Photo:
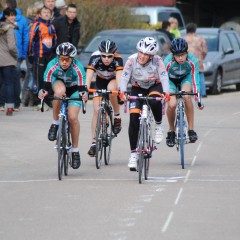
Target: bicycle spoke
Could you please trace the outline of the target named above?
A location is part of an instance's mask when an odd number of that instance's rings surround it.
[[[104,155],[105,165],[108,165],[110,160],[112,144],[113,132],[113,124],[112,126],[113,122],[112,115],[111,115],[109,116],[108,117],[108,123],[106,129],[106,137],[107,143],[104,147]]]

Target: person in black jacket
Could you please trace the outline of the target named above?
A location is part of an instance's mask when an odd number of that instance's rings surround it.
[[[57,45],[58,45],[64,42],[68,42],[72,43],[77,49],[80,38],[80,23],[77,18],[77,8],[75,4],[69,4],[66,10],[66,14],[55,19],[54,18],[53,24],[55,28],[57,36]]]
[[[165,33],[169,38],[171,42],[174,38],[174,35],[171,33],[170,33],[169,29],[171,24],[170,23],[169,21],[163,21],[162,23],[162,27],[158,29],[157,30],[157,31]]]

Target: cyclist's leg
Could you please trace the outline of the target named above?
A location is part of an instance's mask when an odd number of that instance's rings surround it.
[[[155,135],[154,139],[155,143],[159,144],[162,141],[163,137],[163,133],[161,123],[162,125],[162,105],[161,101],[150,100],[149,103],[151,107],[152,112],[155,120]],[[158,84],[153,86],[149,89],[149,93],[148,95],[152,97],[159,97],[163,91],[162,89],[162,85],[160,84]]]
[[[61,102],[59,101],[53,101],[53,120],[49,130],[48,137],[48,138],[50,141],[54,141],[56,139],[59,122],[58,120],[58,116],[61,106]],[[54,96],[61,97],[65,94],[66,90],[66,88],[63,82],[61,81],[55,81],[52,83],[52,87],[54,94]]]
[[[79,151],[78,144],[80,132],[80,123],[78,119],[78,115],[80,110],[81,104],[81,102],[79,101],[69,101],[68,108],[68,119],[70,124],[70,128],[72,141],[72,167],[75,169],[79,168],[81,164]],[[78,97],[78,92],[77,92],[70,97]]]
[[[171,132],[175,131],[174,123],[175,119],[175,112],[177,104],[177,101],[175,96],[171,96],[171,98],[169,102],[168,100],[167,107],[167,116],[169,125],[169,129]],[[169,81],[169,92],[171,93],[175,93],[177,92],[177,88],[175,84],[171,81]]]
[[[114,128],[113,130],[115,134],[118,134],[121,130],[121,124],[120,109],[120,105],[118,104],[117,95],[111,94],[110,96],[110,100],[112,104],[114,112]],[[107,87],[108,90],[117,90],[117,83],[115,79],[113,79],[109,81]]]
[[[184,96],[185,108],[186,115],[188,123],[188,130],[189,138],[190,142],[194,142],[198,139],[197,134],[194,130],[194,107],[192,99],[192,98],[193,97],[185,95],[187,96]],[[190,80],[188,79],[182,83],[182,90],[184,90],[191,93],[192,89],[191,83],[189,83]]]
[[[171,96],[171,98],[169,102],[167,104],[167,115],[169,126],[169,130],[167,134],[166,140],[166,144],[170,147],[173,147],[175,144],[175,125],[174,127],[175,121],[175,113],[177,104],[177,100],[175,96]],[[176,93],[177,91],[176,85],[171,81],[169,81],[170,85],[170,93]]]
[[[131,168],[136,169],[137,167],[138,153],[136,152],[138,139],[139,127],[140,126],[139,119],[140,110],[142,105],[139,101],[135,100],[131,100],[129,105],[130,119],[128,132],[129,134],[129,138],[131,153],[129,160],[128,167]],[[131,94],[131,96],[136,96],[141,92],[140,88],[132,87]]]

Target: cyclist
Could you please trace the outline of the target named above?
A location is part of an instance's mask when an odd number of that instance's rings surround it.
[[[169,89],[169,81],[167,73],[164,64],[163,59],[157,55],[159,48],[157,41],[151,37],[147,37],[140,40],[137,44],[137,48],[138,52],[130,56],[125,64],[121,78],[121,93],[120,95],[122,100],[126,101],[126,97],[124,93],[127,89],[127,85],[130,80],[132,85],[131,90],[131,96],[138,96],[138,94],[146,95],[154,97],[164,96],[162,95],[165,94],[165,98],[169,97],[168,93]],[[129,132],[129,137],[131,153],[129,160],[128,167],[132,169],[137,168],[138,153],[136,152],[139,128],[139,117],[142,106],[141,100],[130,100],[130,120],[128,134]],[[155,128],[155,136],[154,138],[155,142],[159,144],[163,138],[163,134],[161,125],[162,121],[162,103],[159,101],[150,101],[149,103],[156,123]]]
[[[170,50],[171,52],[164,60],[165,65],[168,73],[169,79],[170,92],[177,93],[177,86],[180,85],[181,90],[188,92],[192,91],[195,93],[199,92],[200,88],[199,81],[199,73],[198,62],[196,58],[192,54],[188,53],[188,45],[186,41],[182,38],[175,38],[171,43]],[[175,144],[175,130],[174,125],[175,115],[175,111],[177,104],[176,96],[172,96],[168,104],[167,111],[167,115],[170,129],[167,135],[166,139],[166,143],[169,147],[173,147]],[[198,138],[197,133],[193,130],[194,120],[194,109],[192,99],[188,94],[184,96],[185,105],[185,109],[189,128],[188,133],[190,142],[194,143]],[[198,100],[195,95],[195,100]],[[202,106],[200,109],[204,108]]]
[[[86,76],[84,68],[82,64],[78,60],[74,58],[77,54],[77,50],[75,46],[68,42],[66,42],[59,45],[56,50],[57,57],[56,57],[48,63],[47,67],[44,73],[44,89],[39,90],[39,98],[42,99],[48,94],[48,91],[52,85],[54,96],[61,97],[66,96],[74,98],[78,98],[80,94],[85,102],[88,98],[87,94],[80,93],[78,92],[79,86],[86,85]],[[81,164],[79,151],[78,146],[78,142],[80,131],[80,124],[78,119],[78,115],[81,107],[82,101],[69,101],[68,106],[68,117],[70,124],[71,128],[72,146],[72,167],[75,169],[79,168],[80,164]],[[61,101],[53,101],[53,121],[48,134],[48,139],[52,141],[56,140],[57,132],[59,124],[58,116],[61,106]]]
[[[120,81],[120,77],[122,73],[123,67],[123,61],[122,56],[116,53],[117,49],[116,43],[108,39],[101,42],[98,47],[99,51],[97,51],[92,54],[87,67],[86,76],[87,86],[89,89],[95,72],[96,74],[96,88],[99,89],[117,90]],[[94,110],[92,118],[91,131],[92,129],[92,144],[88,152],[91,157],[94,157],[96,153],[95,131],[98,113],[98,111],[100,104],[100,98],[98,93],[94,93],[93,100]],[[113,130],[116,135],[121,131],[120,107],[118,103],[117,95],[110,95],[110,100],[112,104],[114,112],[114,128]]]

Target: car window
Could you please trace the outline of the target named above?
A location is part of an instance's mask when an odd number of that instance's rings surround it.
[[[208,49],[209,52],[216,51],[218,51],[218,35],[216,34],[210,34],[200,33],[200,34],[206,41],[206,42]]]
[[[220,48],[220,49],[224,51],[224,52],[230,49],[232,49],[232,47],[229,39],[225,33],[223,34],[221,34],[221,40],[220,45],[221,43]]]
[[[230,39],[231,45],[235,52],[238,52],[240,49],[239,42],[236,36],[237,35],[233,33],[229,33],[228,36]]]
[[[184,28],[184,24],[180,15],[180,14],[173,12],[175,13],[169,12],[159,12],[158,15],[158,22],[162,22],[169,19],[171,17],[173,17],[177,19],[178,21],[178,27],[179,29],[183,29]]]

